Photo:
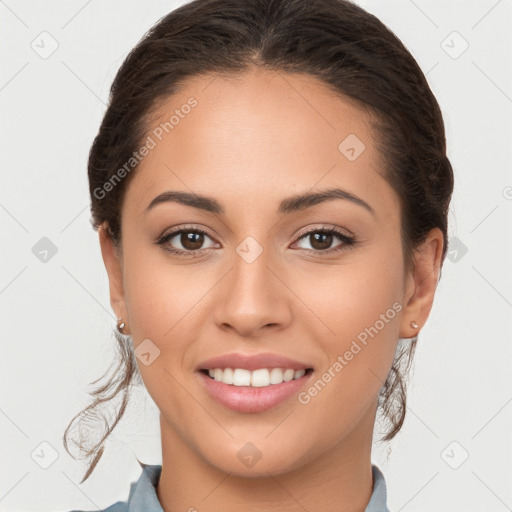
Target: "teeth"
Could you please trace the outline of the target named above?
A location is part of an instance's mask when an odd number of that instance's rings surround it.
[[[278,368],[273,368],[270,373],[269,378],[270,384],[279,384],[283,382],[283,373],[282,369]]]
[[[236,386],[249,386],[251,383],[251,371],[244,369],[235,369],[233,375],[233,384]],[[221,379],[217,378],[214,380],[223,381],[223,370],[219,369],[215,369],[215,371],[219,370],[221,374]],[[214,374],[214,379],[216,376]]]
[[[208,370],[209,377],[219,382],[230,385],[241,386],[264,387],[271,385],[278,384],[301,378],[307,371],[303,369],[299,370],[279,368],[266,369],[266,368],[257,369],[252,371],[246,369],[217,368]]]
[[[293,369],[286,369],[283,374],[283,380],[286,382],[293,380],[295,372]]]
[[[251,379],[251,385],[254,387],[264,387],[270,385],[270,372],[266,369],[257,369],[252,372]]]
[[[218,380],[220,380],[226,384],[228,384],[232,385],[234,382],[234,373],[232,369],[228,368],[223,371],[223,372]]]
[[[303,369],[301,370],[299,370],[295,371],[293,379],[297,379],[305,375],[305,370]]]

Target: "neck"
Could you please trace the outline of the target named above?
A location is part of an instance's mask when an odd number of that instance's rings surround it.
[[[162,440],[162,470],[157,489],[158,498],[165,512],[189,511],[214,512],[229,512],[242,509],[252,512],[260,511],[301,512],[305,510],[321,510],[325,512],[364,512],[372,494],[373,486],[371,467],[371,449],[375,411],[370,411],[363,421],[341,442],[307,464],[286,473],[247,478],[226,473],[211,465],[180,437],[164,418],[160,417]]]

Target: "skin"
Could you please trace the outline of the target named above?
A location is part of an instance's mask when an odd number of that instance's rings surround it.
[[[415,253],[415,266],[406,270],[402,254],[399,198],[382,175],[370,119],[362,110],[344,100],[315,78],[253,68],[239,76],[199,76],[188,81],[180,92],[162,102],[150,126],[155,127],[193,96],[199,104],[144,158],[127,187],[121,213],[122,251],[117,253],[103,226],[99,230],[100,244],[109,279],[111,304],[115,313],[125,321],[135,347],[148,337],[161,353],[148,367],[137,361],[146,388],[161,411],[162,473],[156,492],[165,511],[203,510],[364,511],[372,493],[371,448],[378,393],[391,367],[398,338],[418,334],[409,324],[414,320],[421,330],[430,312],[439,275],[443,238],[439,229],[433,229]],[[306,389],[343,356],[359,333],[376,322],[396,302],[402,308],[307,405],[294,398],[263,413],[240,413],[221,406],[203,388],[195,369],[201,361],[226,353],[256,354],[269,351],[307,363],[314,369]],[[198,257],[178,257],[155,243],[161,235],[185,224],[208,231]],[[336,187],[349,191],[370,205],[374,213],[348,200],[333,199],[287,215],[276,212],[280,201],[291,196]],[[163,203],[143,214],[151,199],[168,190],[190,192],[215,198],[226,211],[219,215],[174,202]],[[334,235],[327,255],[312,238],[298,233],[336,227],[354,234],[358,243],[349,247]],[[367,147],[355,161],[349,161],[337,147],[350,134],[355,134]],[[264,250],[254,262],[248,264],[235,250],[247,236],[252,236]],[[257,447],[262,457],[253,467],[245,467],[236,454],[248,441]],[[183,249],[178,235],[166,247]]]

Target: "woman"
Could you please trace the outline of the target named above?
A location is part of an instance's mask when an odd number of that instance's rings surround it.
[[[447,247],[447,215],[453,184],[441,111],[417,63],[392,32],[373,16],[347,0],[197,0],[180,7],[159,21],[126,58],[112,85],[110,103],[89,155],[89,176],[92,214],[109,280],[111,305],[116,315],[121,363],[109,382],[96,391],[94,403],[72,420],[64,436],[66,448],[79,431],[81,453],[91,458],[87,479],[102,454],[105,440],[124,413],[130,385],[140,378],[160,411],[162,466],[145,466],[126,502],[118,502],[106,510],[260,510],[387,511],[385,476],[371,461],[372,438],[377,411],[388,424],[383,440],[391,440],[401,428],[405,414],[405,378],[417,337],[430,312]],[[98,442],[84,443],[83,428],[120,397],[122,405]]]

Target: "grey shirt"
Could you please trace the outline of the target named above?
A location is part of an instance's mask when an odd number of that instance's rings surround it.
[[[132,483],[130,489],[129,497],[127,502],[118,501],[104,510],[104,512],[164,512],[157,497],[156,488],[160,477],[162,465],[149,465],[140,463],[143,469],[142,473],[137,481]],[[372,465],[373,485],[373,491],[365,512],[389,512],[387,505],[387,495],[385,479],[381,471],[376,465]]]

